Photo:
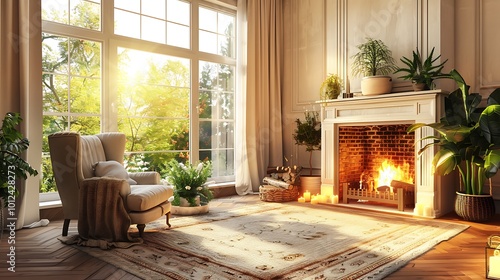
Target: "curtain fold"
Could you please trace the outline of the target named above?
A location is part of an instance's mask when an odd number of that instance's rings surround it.
[[[276,0],[263,1],[257,0],[247,0],[238,2],[238,8],[246,10],[246,33],[239,33],[239,36],[246,38],[246,50],[240,50],[239,55],[240,63],[245,64],[238,67],[240,78],[240,91],[238,95],[242,96],[242,102],[237,102],[240,119],[237,118],[237,147],[241,147],[236,156],[236,161],[238,165],[236,173],[236,190],[240,194],[258,191],[260,181],[266,174],[268,166],[283,165],[281,90],[281,78],[283,49],[282,28],[282,0]],[[245,20],[239,20],[239,24],[244,24]],[[238,16],[243,17],[240,13],[239,9]]]
[[[0,0],[0,35],[2,39],[0,45],[0,65],[1,69],[0,82],[0,119],[4,117],[7,112],[20,112],[23,122],[20,128],[23,135],[30,140],[30,146],[28,150],[23,156],[30,164],[34,168],[40,172],[41,160],[42,132],[42,108],[41,71],[41,5],[40,0],[21,1],[15,0]],[[19,195],[15,202],[16,224],[17,229],[39,220],[39,175],[25,181],[17,180],[17,186],[19,190]]]

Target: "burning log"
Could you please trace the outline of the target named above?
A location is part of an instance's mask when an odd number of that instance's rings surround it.
[[[405,191],[409,191],[414,192],[415,186],[414,184],[408,183],[401,181],[396,180],[392,180],[391,182],[391,186],[395,189],[402,189]]]

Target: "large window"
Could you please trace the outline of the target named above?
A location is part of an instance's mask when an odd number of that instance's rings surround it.
[[[76,131],[86,135],[109,131],[120,131],[127,135],[125,163],[129,171],[154,170],[163,175],[166,162],[172,159],[183,161],[212,160],[214,168],[213,179],[217,182],[234,181],[234,162],[235,36],[235,11],[217,6],[213,2],[169,0],[116,0],[112,1],[84,0],[42,0],[43,40],[43,106],[44,114],[43,179],[41,192],[57,192],[50,164],[47,135],[59,131]]]

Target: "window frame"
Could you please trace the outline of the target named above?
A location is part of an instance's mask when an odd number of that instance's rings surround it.
[[[231,58],[199,51],[199,12],[199,7],[212,9],[235,17],[235,32],[237,32],[236,23],[236,2],[232,5],[224,1],[220,2],[215,0],[193,0],[185,2],[190,2],[190,40],[191,40],[189,49],[143,40],[128,37],[114,34],[114,1],[101,1],[101,30],[92,30],[50,21],[42,20],[42,32],[86,40],[101,42],[101,110],[100,115],[101,123],[100,132],[117,131],[117,121],[118,115],[114,109],[114,102],[117,98],[116,79],[117,52],[118,48],[127,48],[189,59],[191,63],[190,75],[191,91],[189,110],[190,110],[190,129],[189,138],[190,145],[189,149],[191,162],[196,162],[199,158],[199,122],[198,113],[199,87],[199,61],[207,61],[213,63],[230,65],[236,69],[236,58]],[[53,201],[58,195],[57,191],[52,193],[40,193],[40,202]],[[233,175],[221,177],[217,186],[234,184],[234,171]],[[236,95],[236,85],[234,85],[234,95]],[[216,150],[217,146],[211,149]],[[233,147],[233,151],[237,148]]]

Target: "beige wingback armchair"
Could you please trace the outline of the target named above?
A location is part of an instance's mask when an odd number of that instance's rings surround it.
[[[115,132],[81,136],[78,132],[61,132],[49,135],[48,139],[52,166],[59,194],[61,199],[64,217],[62,235],[67,237],[70,220],[79,218],[79,190],[85,180],[96,180],[96,177],[112,177],[124,180],[119,195],[123,197],[124,205],[132,224],[136,224],[141,237],[144,231],[145,224],[155,220],[166,214],[166,223],[170,227],[169,220],[171,205],[168,200],[173,194],[173,188],[160,184],[160,175],[156,172],[149,172],[127,173],[123,167],[124,154],[126,138],[124,134]]]

